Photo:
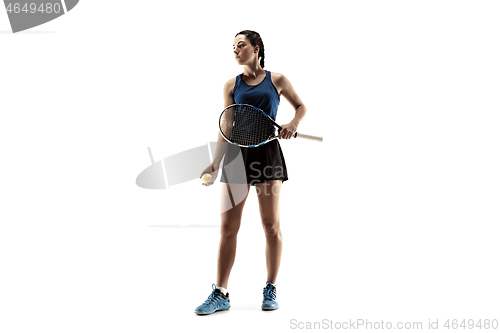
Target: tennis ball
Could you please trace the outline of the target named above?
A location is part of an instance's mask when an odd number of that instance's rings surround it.
[[[204,174],[202,178],[202,182],[206,184],[207,183],[211,181],[212,177],[210,174],[206,173],[207,174]]]

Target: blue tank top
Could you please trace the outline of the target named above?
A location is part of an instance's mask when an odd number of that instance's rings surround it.
[[[266,70],[266,76],[263,81],[256,85],[249,85],[244,82],[241,74],[237,76],[233,91],[234,101],[237,104],[249,104],[258,108],[269,114],[274,121],[276,117],[280,100],[277,90],[271,80],[271,72]]]

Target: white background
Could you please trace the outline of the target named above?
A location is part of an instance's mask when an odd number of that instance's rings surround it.
[[[185,1],[84,1],[58,19],[22,33],[12,34],[6,12],[0,10],[0,137],[1,141],[0,322],[1,332],[96,332],[249,331],[278,332],[292,330],[290,322],[367,320],[374,322],[422,321],[425,329],[429,319],[438,320],[441,327],[447,319],[500,319],[498,253],[500,167],[499,148],[500,7],[496,1]],[[279,311],[261,312],[262,290],[266,281],[264,233],[260,223],[255,188],[248,198],[239,235],[236,261],[228,284],[232,309],[209,316],[196,316],[193,309],[207,298],[215,281],[219,230],[219,216],[220,182],[206,189],[196,180],[164,190],[146,190],[135,185],[136,176],[151,163],[147,146],[157,160],[216,139],[223,83],[242,72],[232,57],[233,35],[244,29],[259,31],[265,43],[267,70],[285,73],[309,110],[298,130],[326,137],[322,144],[295,140],[281,141],[290,179],[282,185],[281,222],[284,244],[278,287]],[[293,119],[293,110],[283,97],[277,119],[282,125]],[[190,224],[205,224],[206,228],[186,228]]]

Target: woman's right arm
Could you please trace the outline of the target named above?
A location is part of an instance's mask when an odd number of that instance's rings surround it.
[[[222,136],[218,131],[217,141],[217,145],[212,162],[213,168],[218,169],[221,161],[225,153],[228,143]],[[235,82],[235,78],[233,78],[228,81],[224,84],[223,92],[224,108],[234,104],[233,90]]]
[[[204,174],[208,173],[212,176],[211,180],[206,183],[202,183],[202,185],[207,186],[213,185],[217,177],[219,169],[220,163],[226,151],[228,143],[222,136],[218,131],[217,142],[217,146],[210,165],[206,167],[200,175],[200,180]],[[233,92],[233,88],[235,83],[235,78],[230,80],[224,85],[223,91],[224,105],[224,109],[230,105],[234,104]]]

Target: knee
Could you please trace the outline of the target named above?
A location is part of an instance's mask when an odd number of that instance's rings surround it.
[[[263,218],[262,221],[263,226],[266,236],[274,236],[272,237],[280,236],[281,234],[279,219],[275,218]]]
[[[236,225],[238,226],[223,223],[221,226],[220,231],[221,236],[226,238],[235,237],[237,236],[239,229],[239,225]]]

